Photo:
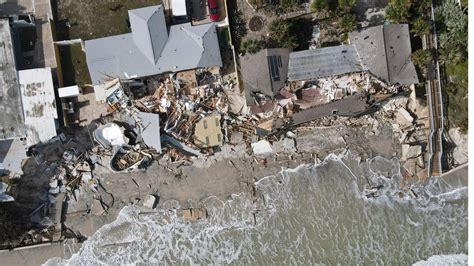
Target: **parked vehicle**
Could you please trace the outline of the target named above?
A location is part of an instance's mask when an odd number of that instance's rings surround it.
[[[211,20],[211,21],[215,22],[219,20],[220,16],[218,7],[217,2],[216,0],[208,0],[209,15]]]

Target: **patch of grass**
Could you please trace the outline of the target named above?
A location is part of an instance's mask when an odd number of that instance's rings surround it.
[[[161,0],[141,0],[139,1],[125,0],[103,1],[79,0],[55,0],[57,3],[57,14],[60,28],[58,27],[60,37],[74,39],[79,38],[87,40],[121,34],[130,32],[128,20],[128,10],[155,5],[161,4]],[[69,22],[70,27],[66,27],[66,21]]]
[[[91,79],[89,75],[86,59],[86,55],[82,50],[80,43],[68,46],[59,46],[60,59],[62,71],[64,86],[69,86],[76,85],[81,86],[85,84],[91,84]]]
[[[230,48],[231,45],[229,44],[231,43],[230,38],[230,34],[228,26],[223,28],[218,28],[218,38],[220,47],[226,49]]]
[[[79,0],[52,0],[52,5],[56,7],[56,25],[58,40],[78,39],[87,40],[105,37],[127,33],[131,32],[129,24],[128,10],[161,4],[162,0],[142,0],[138,1],[126,0],[103,1]],[[82,50],[80,45],[73,45],[71,46],[60,46],[59,50],[64,86],[91,84],[91,81],[87,66],[85,54]]]
[[[447,101],[448,105],[447,110],[447,115],[449,120],[454,126],[458,126],[465,133],[468,129],[468,61],[461,62],[463,63],[452,65],[448,65],[446,71],[448,75],[448,80],[445,89],[447,97]]]

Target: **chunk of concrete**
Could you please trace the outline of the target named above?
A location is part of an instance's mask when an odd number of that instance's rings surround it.
[[[295,137],[296,139],[296,134],[290,131],[286,132],[286,137],[294,139]]]
[[[460,128],[451,128],[448,132],[451,139],[454,143],[456,146],[453,151],[453,158],[456,164],[460,165],[468,162],[468,141],[467,134],[463,134],[459,129]]]
[[[156,196],[154,195],[148,195],[145,199],[143,203],[143,206],[150,209],[154,209],[156,207],[158,200]]]
[[[261,141],[254,143],[251,144],[252,149],[254,154],[257,155],[267,155],[273,153],[272,147],[270,143],[266,140],[261,140]]]
[[[396,118],[398,125],[399,123],[402,128],[408,127],[412,125],[414,120],[413,118],[408,111],[404,108],[399,108],[396,114]]]
[[[422,153],[422,147],[419,145],[409,146],[411,145],[406,144],[402,144],[402,154],[400,160],[403,161],[407,161],[408,159],[415,158],[419,157]]]
[[[416,174],[417,163],[416,160],[412,159],[411,159],[407,161],[406,162],[403,166],[406,171],[412,176],[415,176]]]
[[[294,140],[289,138],[285,138],[283,141],[283,145],[285,149],[290,150],[294,150],[295,148],[295,142]]]
[[[236,131],[231,134],[231,142],[235,144],[242,143],[244,140],[244,136],[242,132]]]

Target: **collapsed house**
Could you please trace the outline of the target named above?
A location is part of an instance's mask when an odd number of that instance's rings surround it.
[[[359,92],[363,89],[367,91],[371,88],[367,83],[377,83],[376,87],[407,86],[418,83],[417,73],[411,58],[411,48],[408,24],[394,24],[392,25],[382,25],[368,28],[349,34],[349,44],[294,52],[290,52],[286,49],[265,49],[254,55],[245,55],[241,57],[241,67],[242,77],[246,94],[247,103],[251,108],[252,113],[268,112],[275,109],[277,103],[284,108],[291,101],[289,111],[295,105],[299,108],[304,109],[342,98],[334,94],[342,95],[346,92],[350,94]],[[330,89],[327,83],[332,83],[338,87]],[[339,82],[345,79],[355,82]],[[357,90],[346,88],[358,86]],[[362,79],[368,80],[362,86]],[[302,98],[308,99],[312,98],[315,100],[302,100]],[[370,78],[364,74],[369,72]],[[297,98],[290,101],[296,94]],[[330,99],[326,100],[328,94]],[[306,91],[297,91],[301,89]]]
[[[349,35],[349,45],[343,45],[296,52],[290,53],[288,76],[289,81],[311,80],[315,79],[352,73],[366,71],[370,73],[387,84],[395,84],[407,86],[418,83],[417,74],[413,63],[411,59],[411,46],[410,42],[409,29],[407,24],[394,24],[390,25],[383,25],[367,28],[357,32],[351,32]]]
[[[248,105],[252,105],[254,101],[253,97],[257,94],[261,94],[265,96],[273,97],[285,84],[287,75],[290,50],[285,48],[275,48],[273,49],[264,49],[253,55],[249,54],[245,55],[240,59],[242,79]]]
[[[112,77],[124,79],[145,77],[165,73],[215,66],[222,66],[222,62],[216,30],[216,26],[212,23],[195,26],[187,23],[170,26],[168,31],[162,5],[158,5],[128,11],[132,33],[125,34],[91,40],[85,42],[86,57],[90,75],[94,86],[102,83]]]

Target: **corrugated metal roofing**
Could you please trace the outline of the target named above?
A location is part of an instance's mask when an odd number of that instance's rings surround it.
[[[360,59],[354,46],[352,45],[343,45],[338,46],[295,52],[290,53],[288,73],[288,80],[293,81],[304,80],[308,80],[338,75],[355,72],[363,71]]]

